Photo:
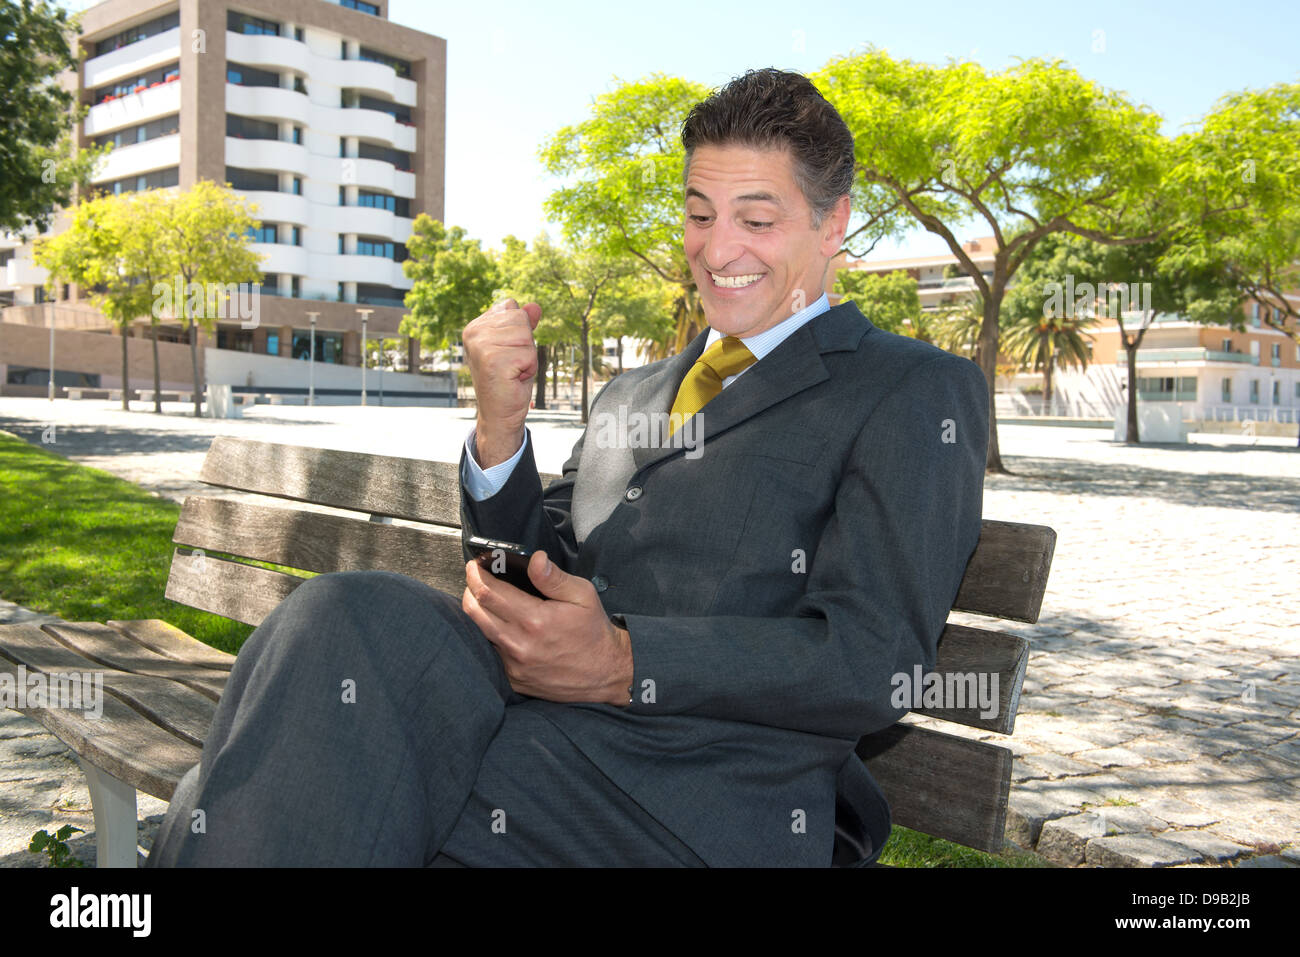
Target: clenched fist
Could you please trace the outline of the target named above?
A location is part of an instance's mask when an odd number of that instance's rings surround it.
[[[467,324],[461,336],[477,402],[475,444],[478,464],[484,469],[508,460],[522,445],[525,432],[524,426],[532,395],[538,364],[533,331],[541,318],[541,307],[533,301],[519,307],[514,299],[506,299]]]

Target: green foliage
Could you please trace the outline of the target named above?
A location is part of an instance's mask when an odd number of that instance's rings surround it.
[[[841,269],[837,272],[835,289],[847,300],[855,301],[865,316],[877,327],[898,334],[908,334],[908,324],[920,324],[922,312],[917,282],[904,271],[897,271],[885,274],[856,270]]]
[[[71,39],[76,33],[76,18],[50,0],[11,1],[0,4],[0,148],[0,231],[18,231],[31,225],[40,230],[47,228],[56,207],[68,205],[75,187],[87,185],[96,161],[107,151],[100,149],[78,151],[73,148],[71,129],[84,115],[84,108],[78,109],[75,95],[60,84],[60,73],[79,67]]]
[[[446,349],[468,322],[487,310],[493,303],[493,294],[499,283],[499,269],[491,254],[480,249],[480,241],[467,239],[464,227],[455,226],[450,229],[422,212],[415,221],[407,246],[410,255],[403,265],[403,273],[415,283],[404,299],[409,312],[403,319],[399,328],[402,334],[419,338],[423,348],[432,351]]]
[[[29,852],[39,854],[43,852],[48,856],[51,867],[86,867],[85,863],[73,856],[65,841],[72,833],[84,833],[83,829],[77,828],[71,825],[64,825],[53,835],[42,829],[34,834],[29,846]]]

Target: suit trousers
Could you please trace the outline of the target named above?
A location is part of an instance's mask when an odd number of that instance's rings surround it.
[[[325,574],[308,580],[277,606],[247,640],[237,657],[198,763],[180,781],[146,866],[704,866],[704,862],[615,785],[549,720],[510,687],[499,655],[455,599],[409,577],[380,570]]]

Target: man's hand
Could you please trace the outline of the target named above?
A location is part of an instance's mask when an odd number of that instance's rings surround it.
[[[531,555],[528,568],[529,579],[549,600],[541,600],[499,579],[473,561],[466,564],[467,585],[462,600],[463,609],[498,650],[512,687],[520,694],[561,702],[599,702],[626,707],[634,673],[629,632],[614,625],[607,615],[590,580],[565,573],[540,550]]]
[[[477,418],[474,444],[478,465],[485,469],[509,460],[524,441],[524,424],[532,397],[534,380],[538,367],[536,346],[532,333],[540,320],[541,307],[532,301],[521,308],[514,299],[505,299],[466,325],[462,335],[466,361],[470,369],[477,405]]]

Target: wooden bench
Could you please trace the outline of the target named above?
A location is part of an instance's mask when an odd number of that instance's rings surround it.
[[[161,401],[171,401],[188,403],[192,401],[193,391],[165,390],[159,390],[159,397]],[[144,389],[139,392],[141,401],[150,402],[154,399],[154,390],[150,389]]]
[[[305,578],[248,564],[229,555],[317,573],[381,568],[402,573],[458,597],[464,589],[464,566],[459,529],[460,484],[456,464],[290,446],[218,436],[205,458],[199,479],[213,486],[271,497],[256,504],[199,495],[185,500],[174,535],[175,548],[165,595],[178,602],[255,626]],[[0,626],[0,671],[102,671],[104,692],[103,715],[96,721],[77,711],[44,707],[24,709],[78,754],[92,796],[99,866],[136,865],[136,789],[169,801],[181,776],[199,760],[201,746],[235,657],[206,646],[161,620]],[[997,852],[1002,846],[1013,753],[1005,747],[904,722],[860,740],[857,750],[890,800],[894,823],[981,850]],[[1038,619],[1056,538],[1051,528],[986,520],[954,604],[958,610],[1026,622]],[[995,717],[980,717],[979,708],[919,711],[936,719],[1005,736],[1012,733],[1029,650],[1025,638],[948,623],[939,646],[935,672],[997,673],[1000,699]],[[347,510],[348,514],[285,507],[272,498]]]

